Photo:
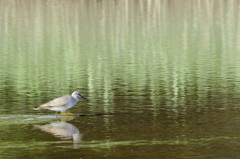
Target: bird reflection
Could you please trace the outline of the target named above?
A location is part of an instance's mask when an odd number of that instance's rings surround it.
[[[74,148],[78,148],[76,147],[76,143],[78,146],[82,139],[82,135],[80,133],[78,128],[71,124],[64,121],[56,121],[58,122],[53,122],[49,124],[43,125],[36,125],[34,126],[42,131],[50,133],[57,137],[58,137],[64,140],[73,140],[74,146]]]

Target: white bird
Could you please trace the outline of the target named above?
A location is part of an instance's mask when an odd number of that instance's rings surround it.
[[[73,95],[67,95],[60,97],[54,99],[46,103],[39,106],[34,107],[33,109],[35,110],[46,109],[58,112],[64,112],[68,109],[72,108],[78,101],[81,97],[86,100],[88,101],[88,99],[81,95],[81,93],[77,91],[75,91],[71,94]]]

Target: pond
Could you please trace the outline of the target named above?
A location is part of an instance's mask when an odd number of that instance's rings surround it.
[[[199,1],[183,0],[174,1],[168,0],[83,0],[61,1],[47,0],[43,1],[17,0],[1,0],[0,5],[0,124],[0,158],[9,159],[41,158],[46,159],[73,158],[73,159],[112,158],[116,159],[129,158],[133,159],[150,158],[154,159],[165,158],[191,159],[196,158],[239,158],[240,128],[240,53],[240,34],[239,30],[240,20],[239,11],[240,3],[236,1],[225,1],[203,0]],[[57,97],[69,94],[77,90],[90,100],[90,103],[81,99],[69,112],[79,115],[75,117],[60,115],[55,116],[55,112],[48,110],[33,110],[33,107],[44,103]]]

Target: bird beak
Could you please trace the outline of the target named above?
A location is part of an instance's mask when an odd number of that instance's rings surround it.
[[[87,101],[90,101],[88,99],[81,95],[80,96]]]

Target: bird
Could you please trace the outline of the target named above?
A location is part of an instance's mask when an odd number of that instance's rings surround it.
[[[86,101],[90,101],[82,95],[79,91],[74,91],[71,95],[67,95],[60,97],[54,99],[50,101],[39,106],[34,107],[33,109],[35,110],[46,109],[54,111],[56,111],[56,114],[54,115],[57,115],[57,112],[61,112],[62,113],[71,108],[78,102],[79,98],[82,98],[86,100]],[[73,115],[72,113],[69,114]]]

